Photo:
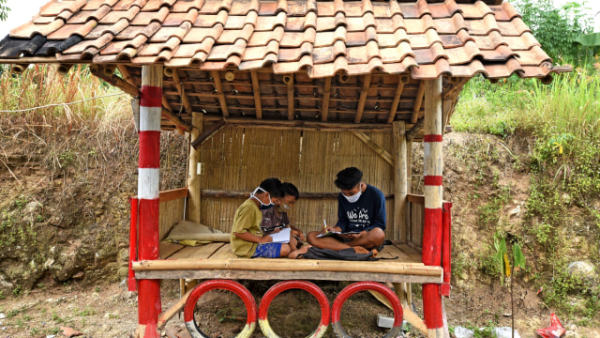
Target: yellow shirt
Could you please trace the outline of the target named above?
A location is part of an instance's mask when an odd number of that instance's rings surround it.
[[[256,250],[258,243],[248,242],[237,237],[234,233],[243,233],[248,232],[258,236],[263,236],[260,226],[262,219],[262,214],[255,202],[251,199],[248,199],[240,205],[236,211],[233,222],[233,225],[231,233],[231,246],[234,253],[240,257],[252,257]]]

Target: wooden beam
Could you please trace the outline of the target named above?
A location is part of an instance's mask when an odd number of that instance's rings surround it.
[[[367,74],[363,77],[363,83],[358,103],[357,108],[357,110],[354,122],[359,124],[361,120],[363,115],[367,97],[371,82],[371,77],[372,77],[371,73]]]
[[[425,200],[424,197],[424,195],[408,194],[407,196],[407,200],[412,203],[421,204],[423,205]]]
[[[250,72],[251,76],[252,86],[253,90],[254,98],[256,109],[256,118],[258,119],[262,119],[262,106],[260,89],[260,85],[259,81],[258,74],[255,70]]]
[[[458,94],[470,79],[471,78],[460,78],[462,79],[455,80],[450,83],[452,83],[452,87],[447,91],[443,94],[443,98],[446,99]]]
[[[225,97],[223,92],[222,81],[221,83],[220,73],[217,71],[210,71],[211,75],[213,79],[213,82],[216,93],[218,96],[218,101],[219,101],[223,117],[228,117],[229,113]]]
[[[393,152],[393,159],[394,173],[393,177],[394,191],[394,211],[393,215],[394,233],[394,239],[404,243],[407,242],[408,234],[408,226],[405,221],[406,215],[406,196],[408,192],[407,165],[407,155],[405,131],[405,125],[404,121],[393,122],[393,129],[392,134],[394,151]]]
[[[136,86],[138,85],[133,77],[127,68],[126,65],[117,65],[117,69],[118,68],[120,73],[122,74],[124,79],[131,84],[135,85]]]
[[[326,122],[327,122],[328,118],[329,110],[329,104],[331,88],[331,83],[332,77],[328,77],[324,79],[324,83],[323,94],[321,110],[321,121]]]
[[[183,309],[187,300],[193,289],[192,289],[187,292],[174,304],[166,311],[160,314],[157,324],[158,329],[162,329],[167,322],[169,320],[176,314]]]
[[[187,184],[189,192],[187,207],[187,219],[196,223],[201,223],[201,193],[200,178],[198,174],[198,164],[200,160],[200,150],[190,144],[189,151]],[[196,112],[192,114],[192,124],[193,128],[190,133],[190,142],[198,137],[202,134],[204,125],[203,114]]]
[[[392,156],[389,152],[379,145],[374,142],[369,136],[361,132],[353,131],[353,135],[356,137],[375,152],[385,161],[392,166],[394,165]]]
[[[246,270],[278,272],[299,271],[315,271],[348,272],[352,273],[358,272],[415,275],[426,276],[440,277],[443,273],[442,268],[438,266],[427,266],[420,263],[401,263],[377,261],[370,262],[348,261],[341,265],[339,261],[313,260],[263,259],[259,260],[242,258],[228,259],[196,259],[158,260],[148,260],[132,262],[133,271],[161,271],[184,270],[214,270],[218,269],[231,270]]]
[[[165,109],[162,110],[162,115],[171,122],[176,125],[176,127],[188,132],[191,130],[191,126],[184,121],[179,117],[174,114],[169,110]]]
[[[419,132],[422,130],[424,123],[424,119],[420,119],[416,124],[412,126],[412,127],[406,134],[406,136],[408,140],[412,140],[416,138],[417,137]]]
[[[403,310],[403,318],[407,321],[419,331],[423,334],[427,335],[428,331],[426,326],[421,318],[415,313],[411,309],[410,305],[405,302],[402,304]],[[393,310],[392,306],[388,299],[379,293],[374,291],[369,290],[370,293],[380,302],[391,310]],[[402,300],[402,298],[398,286],[403,285],[398,283],[394,283],[394,287],[395,291]]]
[[[294,110],[294,79],[294,75],[292,74],[288,74],[290,75],[285,75],[283,78],[284,82],[287,86],[287,92],[288,112],[288,120],[294,120],[295,111]]]
[[[180,97],[181,97],[182,102],[185,109],[188,114],[192,114],[193,112],[192,107],[190,103],[189,98],[186,92],[185,93],[185,88],[183,82],[182,82],[177,69],[172,69],[172,76],[175,83],[176,88]]]
[[[292,129],[314,129],[322,131],[360,130],[376,132],[388,132],[392,129],[390,124],[374,123],[365,123],[361,124],[334,122],[305,121],[301,120],[295,120],[291,121],[285,120],[257,120],[253,118],[230,118],[224,119],[218,116],[211,116],[207,115],[204,119],[207,121],[224,121],[227,125],[245,127],[265,128],[278,129],[283,129],[287,130]]]
[[[416,123],[419,118],[420,112],[424,98],[425,92],[425,86],[426,80],[421,80],[417,93],[411,119],[411,123]]]
[[[211,137],[225,126],[225,122],[224,121],[220,121],[215,124],[207,128],[203,128],[203,132],[195,139],[192,141],[191,145],[196,149],[202,145],[205,141]]]
[[[399,105],[402,92],[403,92],[406,81],[406,78],[403,76],[399,76],[398,79],[398,84],[396,90],[390,110],[387,121],[387,123],[392,123],[395,119],[398,108]]]
[[[100,78],[110,84],[117,87],[126,93],[132,96],[136,97],[140,95],[140,91],[139,91],[138,87],[113,74],[108,74],[104,67],[96,65],[92,65],[90,68],[92,74]]]
[[[160,202],[165,202],[184,198],[188,196],[188,188],[186,187],[187,188],[182,188],[163,191],[162,190],[159,194],[159,198]]]

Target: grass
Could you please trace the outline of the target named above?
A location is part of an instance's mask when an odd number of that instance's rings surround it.
[[[597,210],[600,199],[600,70],[592,66],[599,59],[577,68],[572,73],[555,76],[551,85],[544,85],[536,80],[525,80],[514,77],[493,84],[481,77],[473,79],[466,85],[452,120],[454,130],[475,133],[486,133],[523,143],[527,140],[530,150],[523,162],[530,176],[530,188],[525,209],[525,217],[519,234],[536,255],[527,260],[535,263],[536,269],[529,270],[539,285],[544,287],[543,299],[547,306],[557,309],[569,317],[583,318],[584,322],[598,322],[600,308],[598,283],[583,284],[565,273],[567,265],[574,260],[587,260],[598,263],[599,256],[597,243],[600,239],[600,214]],[[505,199],[501,193],[479,209],[479,223],[492,225],[497,222],[497,214]],[[571,246],[571,236],[583,233],[590,242],[589,250],[572,256],[577,247]],[[492,275],[498,271],[482,255],[480,265],[483,272]],[[581,296],[584,306],[573,307],[570,303]],[[584,222],[574,222],[575,217],[580,217]],[[593,224],[586,228],[577,223]]]

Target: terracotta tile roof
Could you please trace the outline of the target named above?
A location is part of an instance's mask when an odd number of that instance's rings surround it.
[[[480,72],[490,78],[507,77],[514,73],[524,77],[543,77],[554,71],[551,61],[512,6],[500,0],[478,1],[441,0],[435,1],[386,1],[364,0],[358,1],[270,0],[54,0],[41,8],[39,15],[13,31],[0,42],[0,59],[16,59],[30,56],[47,57],[56,62],[71,63],[79,62],[105,64],[125,62],[131,64],[162,63],[171,67],[198,67],[202,70],[218,70],[231,69],[250,70],[270,66],[275,74],[295,73],[303,69],[311,79],[326,77],[339,73],[355,75],[377,72],[396,74],[410,72],[412,79],[428,79],[444,75],[469,78]]]

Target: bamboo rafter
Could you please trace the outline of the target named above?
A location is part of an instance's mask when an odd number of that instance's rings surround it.
[[[185,92],[185,88],[183,82],[182,82],[177,69],[173,69],[172,72],[172,76],[175,83],[176,88],[181,99],[184,107],[187,113],[192,114],[193,111],[187,93]]]
[[[400,101],[401,96],[404,89],[404,87],[407,82],[407,78],[403,76],[399,76],[398,80],[398,84],[396,90],[390,110],[387,121],[387,123],[392,123],[395,119],[398,108]]]
[[[288,120],[294,120],[294,79],[293,74],[291,74],[283,77],[284,84],[285,82],[287,86],[287,91],[288,111]]]
[[[117,87],[126,93],[130,95],[135,97],[139,96],[139,90],[137,86],[128,82],[114,74],[114,68],[109,68],[105,66],[92,65],[90,68],[93,75],[98,77],[112,85]]]
[[[251,71],[251,74],[250,72],[251,77],[253,92],[256,109],[256,118],[258,119],[262,119],[262,107],[260,89],[260,85],[258,75],[256,71]]]
[[[411,123],[417,123],[420,113],[424,98],[425,92],[425,81],[421,81],[419,85],[418,91],[415,100],[414,108],[413,110],[411,119]]]
[[[328,120],[329,108],[329,104],[331,88],[331,81],[332,79],[333,78],[329,77],[324,80],[323,97],[323,99],[321,109],[321,121],[325,122]]]
[[[371,81],[371,73],[368,74],[366,74],[363,78],[363,86],[362,86],[359,100],[357,108],[357,111],[354,122],[359,124],[361,120],[363,115],[368,93],[370,87]]]
[[[223,89],[219,71],[211,71],[211,75],[213,79],[214,86],[216,94],[218,95],[218,98],[220,105],[222,111],[223,117],[228,117],[229,113],[223,90]]]

